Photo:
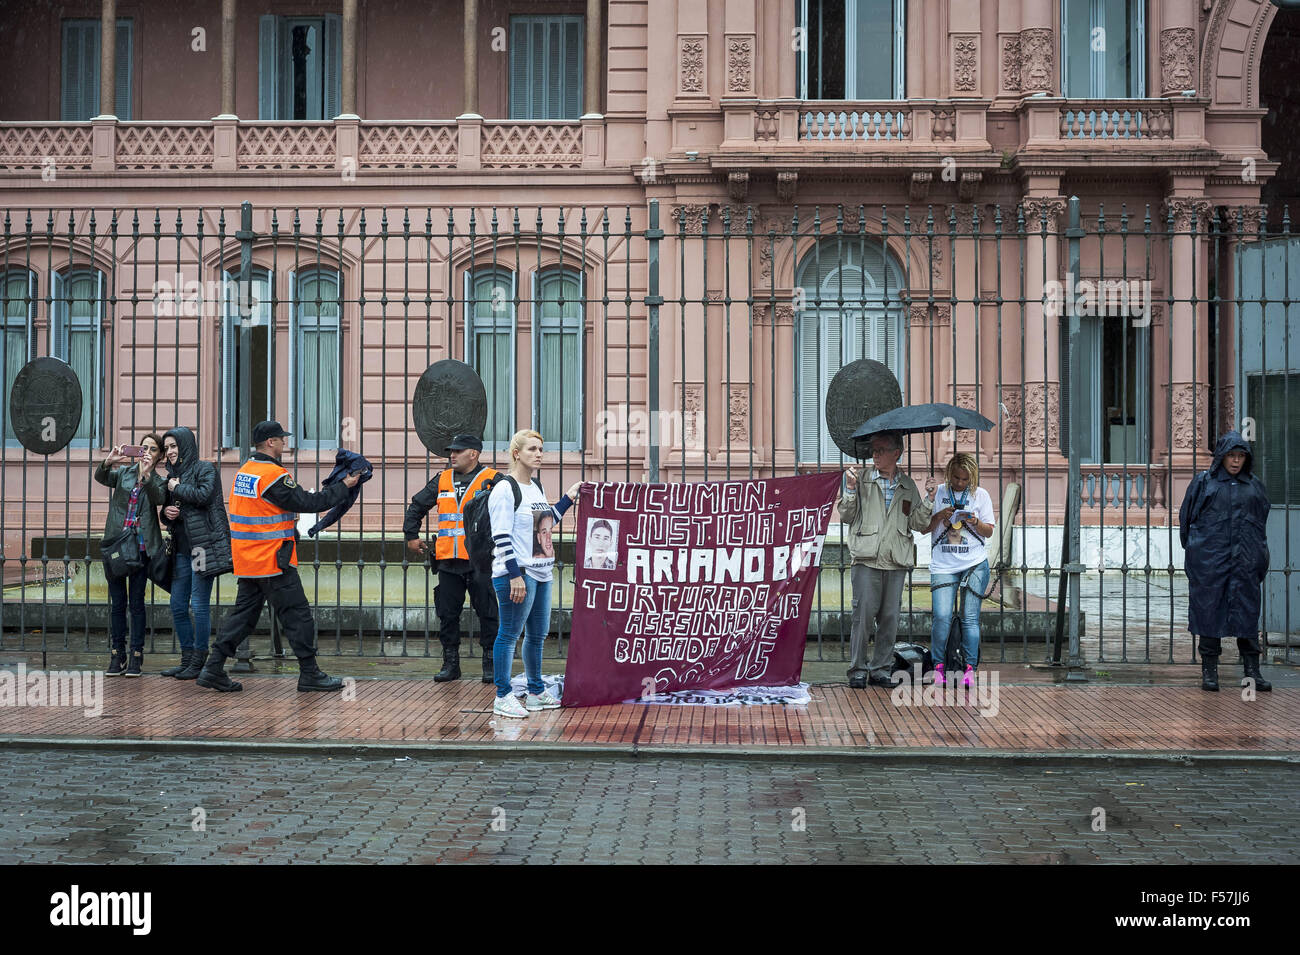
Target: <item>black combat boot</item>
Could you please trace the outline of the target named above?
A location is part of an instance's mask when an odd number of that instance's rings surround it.
[[[194,653],[193,649],[189,648],[182,648],[180,662],[175,666],[160,671],[160,675],[166,677],[175,677],[189,665]]]
[[[314,658],[300,660],[300,671],[297,689],[301,692],[319,691],[326,692],[341,690],[344,682],[338,678],[331,677],[319,669]]]
[[[118,676],[122,675],[126,667],[126,651],[124,646],[122,647],[115,647],[111,649],[110,663],[106,671],[106,676]]]
[[[1206,691],[1219,691],[1218,676],[1218,659],[1202,657],[1202,681],[1201,688]]]
[[[234,692],[242,690],[242,684],[229,678],[223,668],[225,657],[219,649],[212,647],[205,664],[196,678],[196,684],[201,687],[212,689],[222,692]]]
[[[461,673],[458,647],[448,647],[443,649],[443,667],[434,677],[435,682],[441,683],[460,679]]]
[[[1254,680],[1255,690],[1262,692],[1271,691],[1272,687],[1271,683],[1263,678],[1260,669],[1260,658],[1259,654],[1250,653],[1242,655],[1244,676]]]

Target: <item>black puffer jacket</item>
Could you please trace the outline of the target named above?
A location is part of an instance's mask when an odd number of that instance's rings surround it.
[[[165,433],[177,443],[178,459],[170,474],[181,482],[167,493],[167,503],[180,506],[180,517],[174,521],[163,519],[175,535],[182,525],[196,570],[202,577],[214,577],[233,570],[230,533],[224,497],[219,475],[214,465],[199,458],[196,439],[188,428],[178,427]]]
[[[1237,431],[1229,431],[1219,440],[1211,468],[1197,475],[1189,487],[1179,512],[1180,538],[1185,550],[1185,565],[1189,586],[1189,630],[1195,635],[1213,637],[1253,637],[1258,632],[1261,604],[1261,585],[1267,572],[1270,558],[1266,535],[1266,521],[1270,506],[1264,485],[1252,472],[1253,457],[1249,445]],[[1222,465],[1224,456],[1233,450],[1246,453],[1245,464],[1234,478]]]

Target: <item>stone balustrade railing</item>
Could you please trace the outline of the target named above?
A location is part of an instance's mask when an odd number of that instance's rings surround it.
[[[430,169],[560,169],[604,166],[604,118],[591,117],[576,121],[524,122],[486,120],[473,116],[444,121],[373,122],[342,116],[330,122],[271,122],[218,118],[210,121],[120,122],[111,118],[79,123],[0,123],[0,175],[39,175],[48,181],[67,174],[117,172],[322,172],[347,178],[363,171]]]

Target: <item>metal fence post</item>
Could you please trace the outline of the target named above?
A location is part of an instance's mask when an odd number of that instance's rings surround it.
[[[1068,619],[1069,653],[1067,663],[1071,670],[1066,679],[1086,679],[1081,669],[1083,662],[1080,647],[1080,595],[1082,566],[1080,541],[1081,495],[1081,441],[1084,424],[1084,394],[1081,355],[1081,324],[1078,309],[1069,306],[1069,387],[1070,391],[1067,508],[1065,533],[1068,539],[1067,561],[1061,569],[1068,582]],[[1078,276],[1081,265],[1080,240],[1085,233],[1081,226],[1080,201],[1076,195],[1068,199],[1067,227],[1069,275]]]
[[[649,203],[649,215],[648,228],[645,233],[648,244],[647,256],[648,278],[647,294],[644,301],[648,308],[648,357],[647,361],[648,395],[649,441],[648,478],[650,482],[659,482],[660,449],[659,402],[660,306],[665,302],[660,289],[659,263],[660,245],[664,233],[660,228],[658,200],[652,199]]]
[[[239,350],[238,375],[240,400],[238,427],[239,457],[241,465],[251,456],[252,332],[253,309],[251,288],[252,268],[252,245],[255,235],[252,229],[252,203],[244,200],[241,204],[240,230],[235,235],[240,244],[239,286],[235,293],[239,317]],[[251,659],[251,648],[247,636],[236,649],[236,663],[232,668],[233,672],[255,672]],[[273,318],[270,331],[274,329]]]

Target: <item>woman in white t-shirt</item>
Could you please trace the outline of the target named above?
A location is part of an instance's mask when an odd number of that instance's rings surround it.
[[[555,708],[561,703],[545,689],[541,674],[542,646],[549,630],[552,572],[555,560],[551,529],[577,499],[580,483],[576,481],[554,507],[547,502],[535,474],[542,464],[543,438],[537,431],[523,430],[514,433],[509,446],[511,464],[508,475],[495,482],[488,499],[488,511],[493,537],[493,586],[499,603],[499,621],[493,656],[496,691],[494,715],[522,718],[529,712]],[[522,630],[524,634],[523,658],[528,691],[525,705],[521,705],[511,690],[511,673],[515,649]],[[514,486],[519,487],[520,501],[516,508]]]
[[[963,581],[967,591],[961,623],[963,652],[966,664],[963,683],[967,688],[973,684],[980,639],[980,605],[989,584],[990,572],[987,557],[987,541],[994,532],[994,511],[989,493],[979,486],[978,466],[974,455],[959,452],[949,460],[945,473],[945,482],[936,489],[935,510],[928,529],[931,536],[930,578],[932,594],[932,619],[931,650],[935,665],[935,682],[944,683],[947,678],[944,665],[954,610]]]

